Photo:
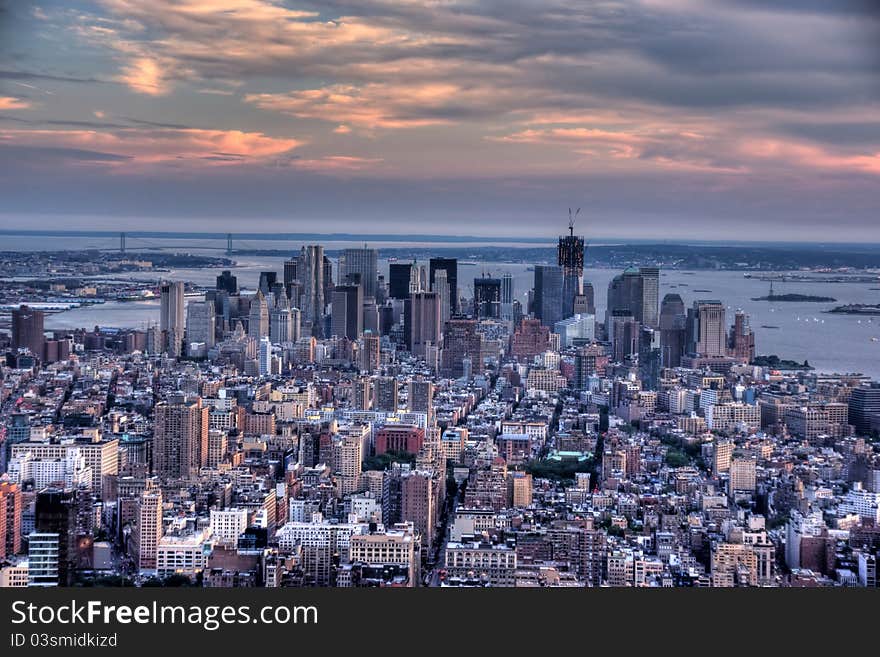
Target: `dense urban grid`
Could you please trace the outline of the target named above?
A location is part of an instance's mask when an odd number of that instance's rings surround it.
[[[515,290],[512,275],[464,277],[455,258],[390,263],[388,276],[380,275],[375,248],[347,248],[333,262],[318,244],[304,246],[278,270],[260,273],[255,293],[242,293],[236,276],[226,270],[205,294],[194,297],[189,281],[169,280],[159,285],[160,323],[144,330],[101,328],[44,332],[44,311],[15,303],[0,368],[0,586],[407,587],[684,587],[877,586],[877,555],[880,543],[880,384],[861,374],[832,374],[756,356],[756,336],[744,311],[729,311],[724,300],[664,294],[658,266],[629,267],[610,281],[604,315],[597,315],[592,284],[584,278],[585,244],[572,225],[558,241],[556,265],[535,265],[532,290]]]

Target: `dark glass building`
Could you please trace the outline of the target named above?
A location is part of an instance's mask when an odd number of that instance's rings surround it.
[[[432,291],[434,283],[436,271],[441,269],[447,271],[447,280],[450,290],[450,311],[453,315],[459,313],[458,276],[457,278],[458,268],[457,258],[431,258],[429,262],[429,281]]]

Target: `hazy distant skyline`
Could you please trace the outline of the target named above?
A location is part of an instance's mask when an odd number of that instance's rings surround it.
[[[368,232],[530,236],[556,235],[565,229],[568,207],[583,206],[578,232],[593,238],[731,239],[877,241],[880,204],[880,22],[868,0],[642,0],[597,2],[480,0],[333,0],[318,3],[259,0],[43,0],[0,3],[0,227],[213,231]]]

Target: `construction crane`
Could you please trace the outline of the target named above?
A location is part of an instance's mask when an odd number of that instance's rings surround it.
[[[569,208],[569,224],[570,236],[573,236],[574,226],[574,221],[580,212],[581,208],[577,208],[573,215],[571,210],[573,209]]]

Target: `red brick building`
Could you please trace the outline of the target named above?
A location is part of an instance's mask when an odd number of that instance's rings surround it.
[[[421,428],[409,425],[390,425],[382,428],[376,433],[375,453],[379,455],[389,451],[405,452],[415,454],[421,449],[425,437],[424,432]]]
[[[549,339],[550,331],[549,327],[543,326],[540,320],[524,318],[511,337],[511,354],[520,359],[529,359],[548,350],[550,345]]]

